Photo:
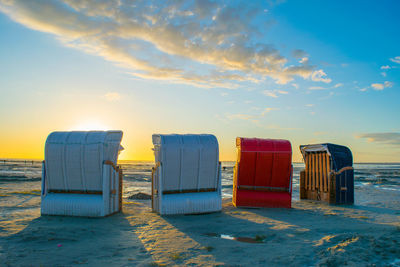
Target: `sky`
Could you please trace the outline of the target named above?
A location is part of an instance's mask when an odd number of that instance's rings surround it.
[[[29,1],[0,0],[0,158],[43,158],[45,140],[50,132],[69,130],[122,130],[124,134],[122,143],[125,149],[119,158],[127,160],[154,160],[151,137],[155,133],[210,133],[218,137],[221,160],[236,160],[235,137],[250,137],[286,139],[291,142],[294,162],[302,161],[298,145],[329,142],[348,146],[353,151],[354,162],[400,162],[400,1],[290,1],[131,1],[117,0],[109,1],[79,0]]]

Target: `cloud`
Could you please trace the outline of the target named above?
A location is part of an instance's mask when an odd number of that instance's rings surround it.
[[[326,76],[326,74],[321,68],[320,70],[314,71],[311,76],[312,81],[320,82],[329,83],[332,81],[330,78],[322,78]]]
[[[299,87],[299,85],[295,83],[290,84],[295,88],[298,89]]]
[[[309,107],[313,107],[315,105],[313,104],[307,104],[304,106]]]
[[[296,49],[292,51],[292,55],[294,58],[301,59],[305,57],[308,57],[308,53],[303,50],[299,49]]]
[[[359,91],[364,92],[368,91],[367,90],[367,88],[362,88],[360,89],[359,90]]]
[[[262,92],[264,93],[263,94],[270,97],[277,98],[278,96],[275,90],[274,91],[272,90],[266,90]]]
[[[261,114],[262,118],[263,117],[268,113],[275,110],[278,110],[278,108],[274,108],[268,107],[269,108],[265,108],[263,112]]]
[[[108,101],[112,102],[117,101],[119,101],[121,99],[121,95],[119,93],[115,92],[109,92],[102,96],[102,97]]]
[[[387,75],[387,73],[385,72],[381,72],[381,75],[384,77],[388,76]]]
[[[363,138],[367,139],[368,142],[375,143],[380,143],[384,144],[400,146],[400,133],[394,132],[388,132],[386,133],[366,133],[358,135],[357,138]]]
[[[392,62],[400,64],[400,56],[397,56],[393,58],[390,58],[390,62],[391,60]]]
[[[274,97],[272,98],[276,98],[280,95],[277,94],[285,94],[285,95],[289,93],[287,91],[279,90],[265,90],[262,92],[265,96]]]
[[[304,64],[308,64],[309,60],[309,58],[308,57],[304,57],[300,59],[299,62],[299,63]]]
[[[312,90],[325,90],[329,89],[329,88],[318,86],[312,86],[307,89]]]
[[[266,114],[272,112],[270,111],[280,110],[277,108],[269,107],[262,109],[262,112],[255,115],[245,114],[241,113],[233,114],[227,114],[226,117],[230,120],[242,120],[249,121],[259,126],[260,126],[260,122],[259,120],[263,118]],[[252,110],[259,110],[259,108],[257,108],[253,107]]]
[[[334,85],[333,88],[338,88],[343,86],[343,84],[342,83],[338,83]]]
[[[371,86],[374,90],[378,90],[379,91],[384,89],[385,88],[389,88],[393,86],[393,83],[388,81],[383,82],[385,83],[375,83],[371,84]]]
[[[264,27],[254,27],[261,17],[269,16],[261,9],[244,1],[229,5],[222,2],[204,1],[137,1],[133,3],[118,0],[100,1],[61,0],[49,1],[18,1],[0,0],[0,11],[15,21],[31,29],[54,35],[62,44],[103,58],[129,70],[130,74],[143,79],[160,80],[209,88],[214,87],[235,88],[242,82],[258,82],[268,77],[280,84],[285,84],[297,77],[316,81],[331,82],[322,70],[314,71],[315,66],[307,65],[287,65],[288,60],[273,45],[259,41],[259,36],[264,36]],[[301,50],[295,50],[294,55],[304,57],[308,54]]]
[[[385,66],[381,66],[380,69],[384,70],[391,69],[391,67],[387,65]]]

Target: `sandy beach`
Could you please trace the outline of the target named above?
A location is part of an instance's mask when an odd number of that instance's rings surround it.
[[[122,213],[104,218],[88,218],[53,216],[40,216],[40,201],[39,188],[17,192],[15,187],[11,186],[6,190],[3,185],[0,201],[1,212],[0,229],[0,261],[2,266],[156,266],[160,265],[175,266],[283,266],[400,266],[400,193],[394,190],[382,192],[363,188],[356,188],[356,204],[351,206],[336,206],[310,201],[293,200],[293,209],[240,209],[233,207],[229,198],[224,199],[222,212],[202,215],[168,216],[162,217],[151,211],[150,200],[134,200],[125,198]]]

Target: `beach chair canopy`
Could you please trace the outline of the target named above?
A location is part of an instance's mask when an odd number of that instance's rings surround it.
[[[271,187],[282,188],[289,188],[290,184],[291,166],[292,151],[290,142],[286,140],[274,139],[242,138],[236,138],[236,144],[238,151],[238,162],[241,166],[238,170],[238,185]]]
[[[103,162],[107,160],[112,162],[116,165],[122,137],[122,131],[73,131],[71,132],[54,132],[49,135],[46,141],[45,148],[45,160],[46,174],[48,179],[47,184],[49,190],[59,190],[66,191],[70,190],[95,191],[101,191],[103,185],[102,180]]]
[[[156,165],[153,169],[152,188],[152,206],[153,210],[163,215],[170,214],[183,214],[213,212],[221,210],[221,188],[219,154],[218,143],[215,136],[207,134],[183,134],[185,135],[171,134],[166,135],[160,134],[154,134],[153,139],[155,159]]]
[[[233,203],[237,206],[291,207],[292,156],[292,151],[290,142],[286,140],[275,139],[243,138],[237,137],[236,144],[238,153],[235,167],[233,197]]]
[[[351,150],[348,147],[340,145],[329,143],[322,144],[300,145],[300,149],[305,161],[306,153],[309,152],[323,152],[323,151],[327,152],[331,159],[331,170],[338,171],[343,168],[349,166],[353,166],[353,159]]]
[[[188,191],[202,189],[216,189],[218,185],[217,176],[218,176],[219,156],[218,142],[215,136],[206,134],[197,135],[191,134],[180,135],[174,134],[167,135],[153,134],[153,140],[155,155],[155,161],[162,163],[162,176],[163,174],[162,185],[163,191]]]

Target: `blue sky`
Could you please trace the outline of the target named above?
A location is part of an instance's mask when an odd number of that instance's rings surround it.
[[[0,88],[3,96],[0,100],[0,122],[3,129],[0,135],[0,157],[43,157],[43,147],[46,136],[53,130],[96,129],[122,129],[124,133],[125,159],[152,159],[151,133],[214,133],[219,140],[222,159],[234,160],[235,156],[235,136],[289,139],[292,144],[295,162],[301,160],[298,148],[299,144],[329,142],[347,145],[352,149],[356,162],[400,161],[400,109],[398,104],[400,97],[400,21],[398,1],[127,1],[0,1],[0,72]]]

